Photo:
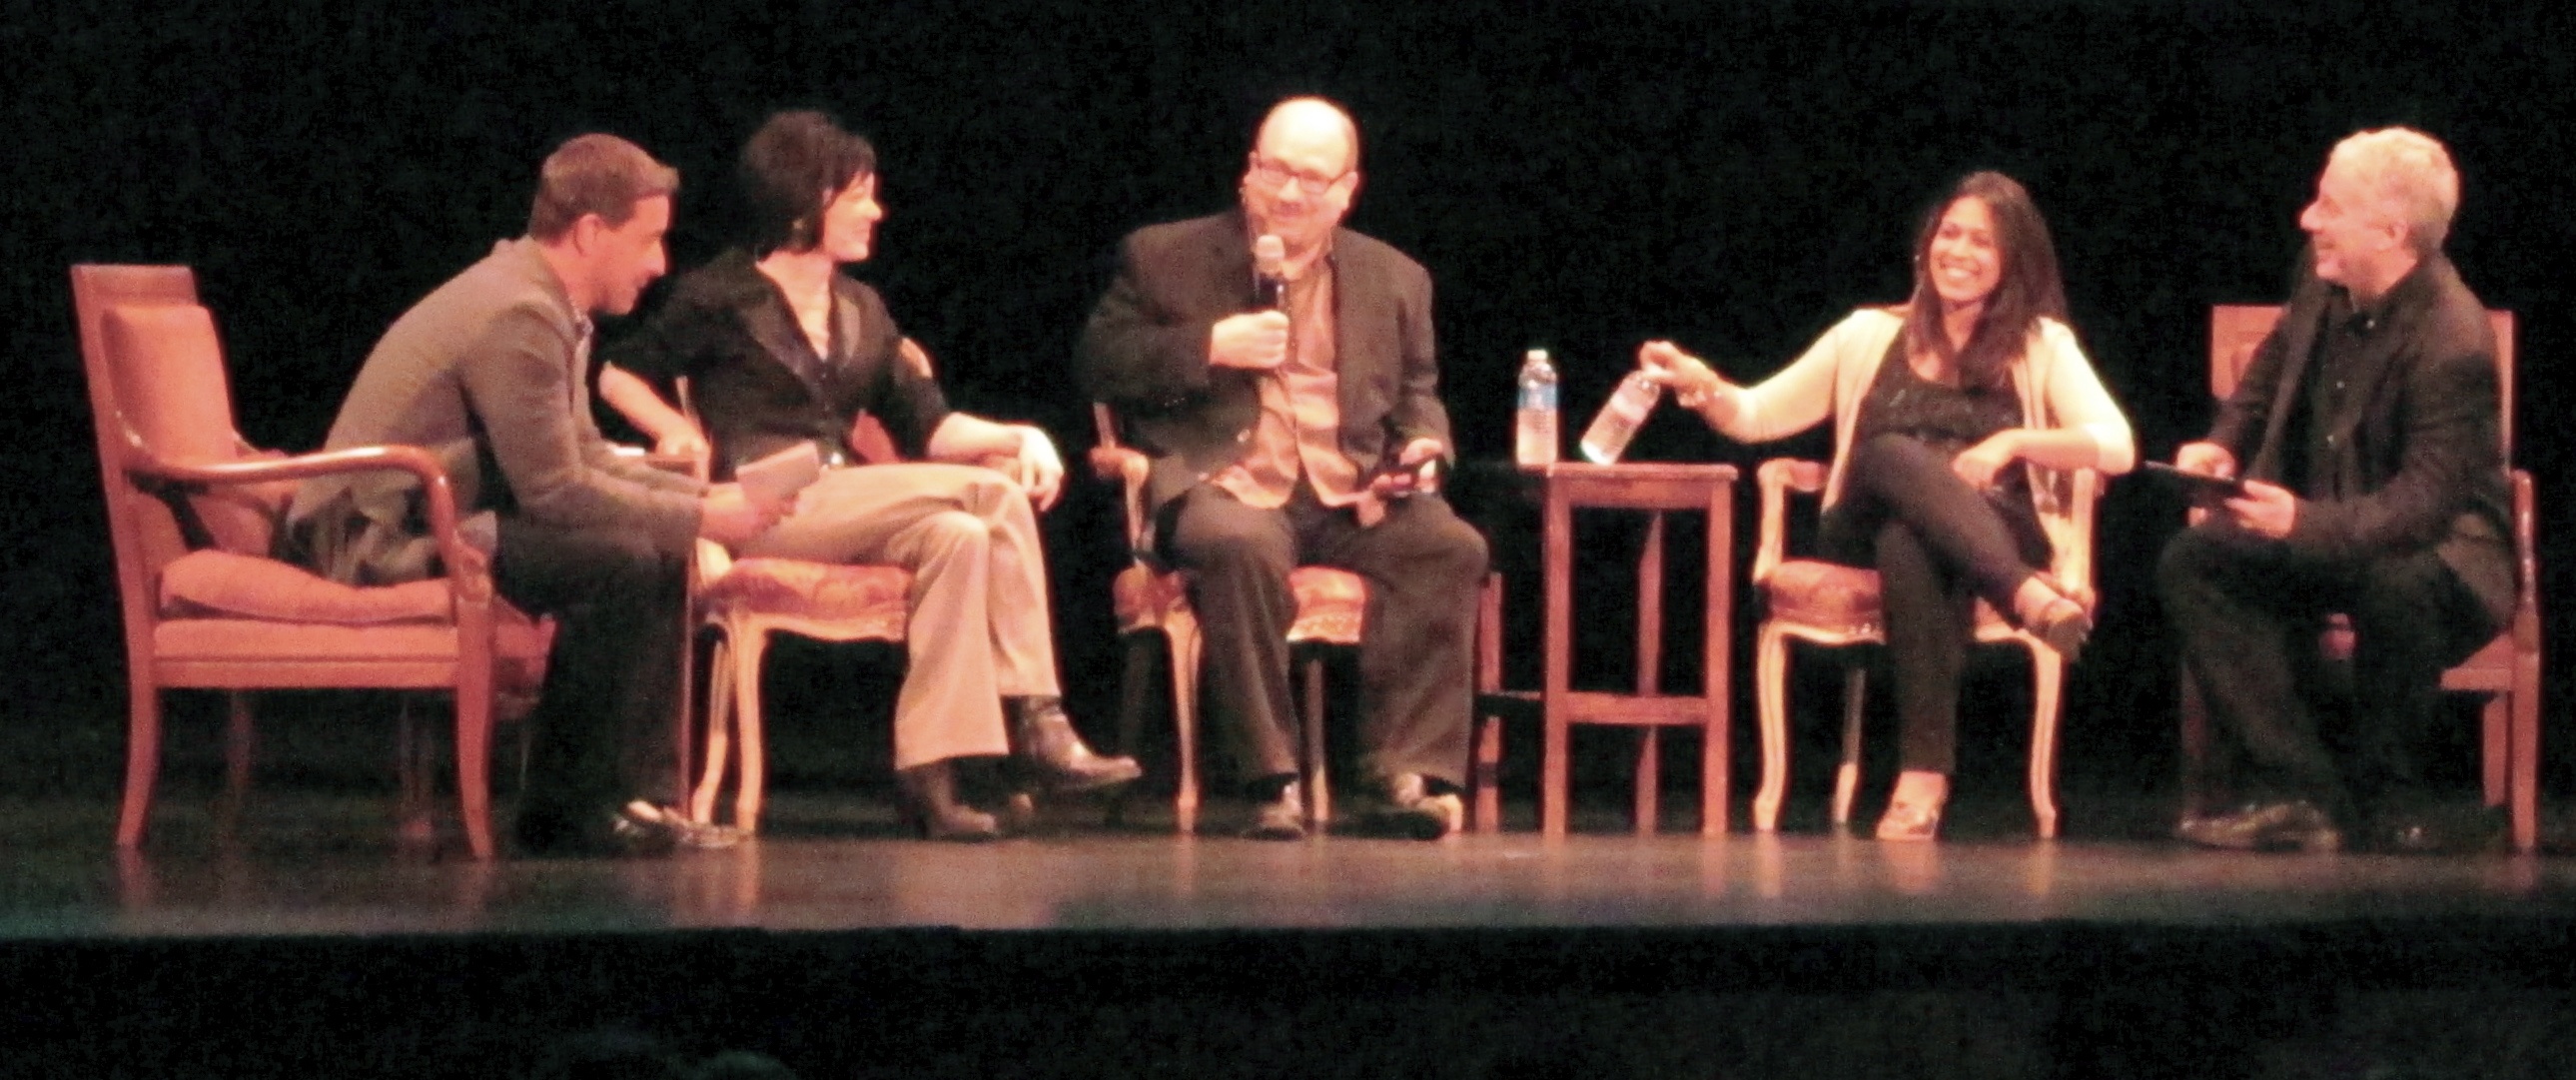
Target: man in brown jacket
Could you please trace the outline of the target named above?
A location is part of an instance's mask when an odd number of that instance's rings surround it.
[[[769,527],[779,508],[752,503],[735,484],[711,486],[616,456],[593,424],[584,381],[594,313],[624,314],[666,265],[663,247],[678,175],[630,142],[603,134],[568,140],[546,160],[525,237],[507,241],[396,320],[369,355],[330,432],[327,448],[393,443],[426,446],[445,458],[470,539],[492,556],[497,591],[525,611],[555,616],[559,626],[536,713],[528,780],[514,831],[529,854],[652,854],[669,851],[681,826],[660,804],[676,801],[678,774],[671,713],[688,561],[696,536],[737,544]],[[406,474],[378,473],[308,480],[291,505],[285,539],[290,554],[335,580],[380,585],[425,577],[438,571],[419,511],[417,483]]]

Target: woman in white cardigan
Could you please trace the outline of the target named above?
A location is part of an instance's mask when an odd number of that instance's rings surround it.
[[[1876,835],[1883,840],[1929,840],[1936,835],[1953,765],[1958,690],[1973,629],[1973,600],[1982,597],[2072,660],[2091,630],[2088,612],[2042,572],[2052,550],[2038,511],[2058,493],[2053,471],[2084,468],[2123,473],[2134,464],[2133,434],[2065,324],[2063,291],[2047,226],[2022,185],[1999,173],[1979,172],[1963,178],[1927,217],[1915,247],[1915,288],[1907,306],[1855,310],[1781,373],[1750,388],[1731,384],[1668,341],[1650,341],[1640,348],[1641,369],[1722,433],[1747,443],[1790,437],[1830,418],[1836,435],[1820,541],[1827,559],[1879,571],[1899,711],[1902,773]]]

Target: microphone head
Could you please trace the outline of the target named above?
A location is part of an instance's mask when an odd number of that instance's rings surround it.
[[[1264,278],[1279,278],[1284,272],[1285,249],[1283,241],[1275,234],[1262,234],[1254,240],[1252,250],[1257,275]]]

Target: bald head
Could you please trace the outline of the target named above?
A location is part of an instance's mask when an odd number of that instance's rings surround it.
[[[1303,150],[1316,157],[1331,157],[1340,163],[1330,171],[1336,174],[1354,170],[1358,164],[1359,137],[1355,122],[1339,106],[1321,97],[1288,98],[1272,108],[1257,131],[1254,153],[1275,159],[1293,150]]]

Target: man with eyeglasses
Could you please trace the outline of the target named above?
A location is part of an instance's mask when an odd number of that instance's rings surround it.
[[[1118,277],[1090,317],[1079,352],[1089,393],[1117,409],[1132,441],[1155,458],[1148,483],[1156,555],[1191,573],[1192,598],[1205,633],[1206,702],[1260,805],[1248,835],[1269,840],[1303,837],[1303,796],[1296,779],[1286,634],[1296,613],[1287,575],[1301,563],[1342,567],[1363,576],[1370,590],[1360,655],[1363,767],[1385,796],[1384,823],[1414,838],[1435,839],[1459,828],[1470,719],[1475,588],[1487,565],[1485,541],[1434,492],[1432,480],[1454,452],[1438,387],[1429,274],[1386,243],[1339,227],[1360,184],[1358,128],[1331,101],[1305,96],[1278,103],[1261,123],[1233,212],[1147,227],[1123,241]],[[1262,277],[1277,277],[1276,306],[1263,309]],[[1275,270],[1253,253],[1277,238]]]

